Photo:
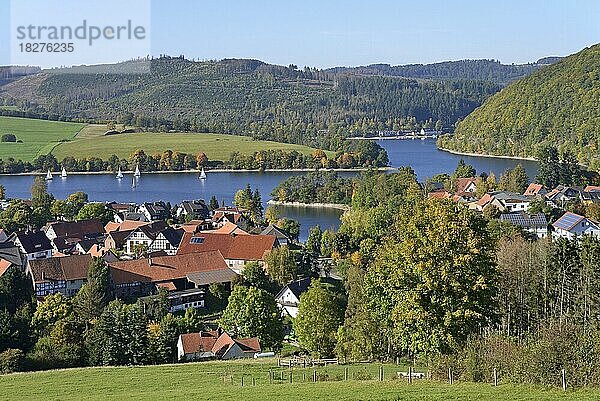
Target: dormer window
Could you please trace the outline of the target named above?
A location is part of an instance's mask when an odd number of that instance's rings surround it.
[[[202,244],[204,242],[204,238],[202,237],[194,237],[190,239],[190,244]]]

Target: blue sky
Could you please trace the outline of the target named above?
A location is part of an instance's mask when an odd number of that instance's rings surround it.
[[[152,0],[152,54],[184,55],[192,59],[218,59],[228,57],[254,58],[277,64],[324,67],[340,65],[361,65],[380,62],[394,64],[427,63],[445,60],[491,58],[507,63],[525,63],[550,55],[567,55],[600,41],[600,2],[589,0],[505,0],[501,1],[447,0],[394,1],[390,0],[359,1],[355,0],[307,0],[294,2],[269,0],[248,1]],[[0,42],[7,34],[7,0],[0,0]],[[6,46],[0,44],[0,62],[6,59]],[[56,15],[62,11],[57,6]]]

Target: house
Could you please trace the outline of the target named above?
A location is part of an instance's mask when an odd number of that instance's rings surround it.
[[[300,296],[310,288],[311,278],[305,278],[300,280],[294,281],[285,286],[276,296],[276,301],[283,312],[293,318],[295,318],[298,314],[298,310],[300,303]]]
[[[565,203],[573,202],[577,202],[582,198],[581,193],[582,191],[578,188],[559,185],[555,189],[551,191],[546,194],[546,198],[548,203],[555,207],[562,208]]]
[[[454,194],[461,198],[462,198],[466,201],[474,201],[477,199],[476,192],[477,188],[477,184],[481,181],[480,177],[474,177],[470,178],[459,178],[455,180],[455,186],[456,190]]]
[[[490,204],[494,205],[502,212],[509,213],[522,211],[526,212],[529,208],[531,202],[531,198],[520,194],[502,191],[497,191],[489,194],[491,198]]]
[[[581,194],[581,199],[583,203],[588,204],[600,204],[600,191],[582,191]]]
[[[584,188],[584,192],[600,192],[600,186],[588,185],[588,186]]]
[[[198,232],[203,232],[215,234],[238,235],[250,235],[250,233],[246,231],[237,225],[227,221],[219,225],[221,226],[217,228],[202,230]]]
[[[39,299],[59,292],[66,296],[72,297],[76,295],[86,281],[89,267],[92,261],[91,255],[73,255],[64,257],[43,259],[39,260],[32,260],[28,262],[26,272],[32,280],[36,295]]]
[[[105,231],[101,221],[98,219],[90,219],[88,220],[70,222],[58,222],[48,223],[43,229],[48,239],[52,240],[56,238],[72,238],[81,240],[88,239],[97,238],[103,235]]]
[[[236,207],[222,207],[214,210],[212,219],[214,223],[219,224],[223,223],[228,222],[238,225],[245,223],[249,220],[246,217],[248,210]]]
[[[155,257],[126,261],[110,262],[109,266],[112,279],[114,283],[117,296],[126,297],[136,297],[152,295],[161,287],[171,292],[181,291],[200,288],[204,289],[210,284],[216,282],[231,282],[236,276],[234,272],[229,269],[221,253],[217,251],[205,252],[183,255]]]
[[[267,227],[260,232],[260,235],[267,235],[276,236],[277,240],[280,245],[287,245],[293,242],[290,237],[289,234],[284,231],[278,227],[270,223]]]
[[[543,213],[539,213],[531,215],[524,212],[515,212],[511,213],[504,213],[500,215],[500,220],[521,227],[526,231],[537,236],[539,238],[543,238],[547,237],[548,231],[548,221]]]
[[[149,203],[148,201],[144,203],[138,208],[137,212],[141,214],[145,217],[147,221],[153,221],[166,220],[170,218],[171,212],[169,207],[163,201]]]
[[[525,191],[523,195],[525,196],[532,197],[541,197],[545,196],[548,192],[548,191],[542,184],[530,183],[528,187]]]
[[[184,232],[182,229],[175,229],[169,226],[163,221],[158,221],[151,224],[144,225],[132,231],[125,239],[125,250],[127,254],[134,254],[136,246],[143,245],[149,252],[158,251],[163,251],[169,255],[174,255],[177,251]]]
[[[104,227],[104,231],[107,233],[118,231],[122,232],[123,231],[132,231],[142,226],[151,224],[147,221],[131,220],[124,220],[120,222],[108,222]]]
[[[134,221],[147,222],[145,223],[151,222],[149,221],[144,213],[139,213],[136,211],[132,211],[134,212],[124,212],[115,214],[114,218],[114,222],[121,223],[125,221]]]
[[[567,212],[556,221],[556,222],[552,224],[554,230],[553,235],[554,238],[566,238],[571,240],[582,237],[584,235],[591,235],[600,238],[600,223],[597,222],[580,215],[571,212]]]
[[[6,230],[0,229],[0,243],[3,243],[7,241],[8,240],[8,236],[5,231]]]
[[[181,241],[177,254],[181,255],[198,252],[213,251],[220,251],[229,267],[238,273],[242,272],[246,263],[251,261],[264,262],[264,258],[268,252],[279,245],[276,237],[271,235],[238,235],[216,234],[205,232],[200,233],[185,233]]]
[[[179,219],[185,218],[187,222],[187,220],[204,220],[210,218],[210,211],[204,200],[195,200],[191,201],[184,201],[177,207],[176,212],[176,217]]]
[[[0,242],[0,260],[4,261],[2,264],[6,266],[5,271],[11,266],[18,267],[21,271],[25,271],[26,263],[26,258],[23,257],[19,248],[12,242],[10,241]],[[10,265],[7,264],[10,263]]]
[[[428,197],[430,198],[437,199],[451,199],[453,195],[449,192],[443,189],[439,190],[436,190],[428,193]]]
[[[44,232],[38,230],[34,231],[28,230],[15,232],[9,239],[19,248],[22,253],[26,255],[26,260],[34,260],[38,259],[51,258],[53,253],[53,248],[52,244]]]
[[[253,358],[255,354],[260,353],[261,349],[260,343],[257,338],[252,338],[236,339],[226,332],[221,330],[213,331],[183,334],[179,336],[177,344],[179,361],[192,361],[216,359],[227,360],[245,358]]]

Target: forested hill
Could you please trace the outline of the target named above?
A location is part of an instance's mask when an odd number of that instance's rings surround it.
[[[506,65],[494,60],[468,60],[452,61],[430,64],[419,64],[392,66],[388,64],[376,64],[365,66],[348,68],[340,67],[328,70],[332,72],[359,75],[367,75],[390,76],[419,79],[442,80],[476,80],[489,81],[501,85],[505,85],[515,80],[526,76],[540,68],[559,61],[561,57],[548,57],[539,60],[535,63],[516,65]]]
[[[454,137],[441,139],[439,143],[442,147],[454,150],[499,155],[524,156],[535,156],[537,148],[545,144],[552,144],[573,152],[581,162],[597,169],[600,165],[600,44],[583,50],[555,64],[541,70],[507,87],[491,98],[459,124]]]
[[[157,130],[185,130],[250,135],[257,138],[304,144],[338,150],[340,138],[353,134],[361,134],[383,130],[413,129],[441,126],[451,129],[457,120],[469,114],[487,98],[499,90],[500,86],[490,82],[463,79],[435,81],[373,76],[352,76],[313,69],[271,65],[255,60],[228,60],[195,62],[181,58],[163,58],[151,60],[151,74],[113,74],[121,69],[134,70],[131,65],[142,61],[133,61],[101,68],[81,67],[76,71],[63,70],[58,74],[46,72],[27,77],[0,87],[0,104],[17,106],[29,116],[44,115],[53,118],[74,118],[94,120],[114,120]],[[79,74],[88,71],[92,74]]]

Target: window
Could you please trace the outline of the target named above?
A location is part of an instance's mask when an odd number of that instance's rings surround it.
[[[204,242],[204,238],[202,237],[194,237],[190,239],[190,244],[202,244]]]

